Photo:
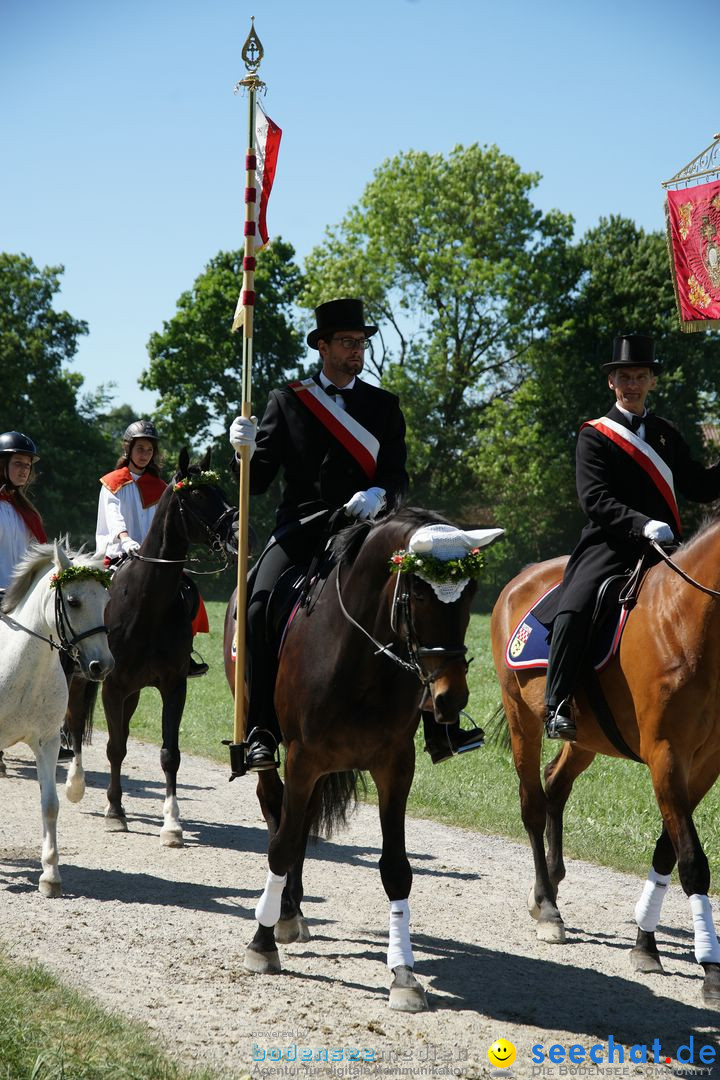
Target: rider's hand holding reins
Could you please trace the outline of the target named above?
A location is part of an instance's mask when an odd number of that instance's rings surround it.
[[[660,543],[672,543],[675,539],[673,531],[667,523],[651,519],[645,523],[643,530],[643,536],[648,539],[656,541]]]
[[[229,440],[238,455],[244,447],[249,447],[251,458],[254,452],[256,444],[256,437],[257,417],[246,418],[238,415],[233,421],[230,427],[229,434]]]
[[[140,544],[131,537],[128,536],[121,540],[121,547],[124,554],[128,555],[140,548]]]
[[[364,491],[357,491],[344,506],[347,515],[358,520],[374,520],[386,504],[386,494],[384,489],[377,487],[373,487]]]

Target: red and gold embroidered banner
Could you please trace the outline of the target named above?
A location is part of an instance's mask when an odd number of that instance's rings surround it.
[[[708,330],[720,326],[720,179],[700,185],[667,191],[666,215],[669,251],[673,280],[681,327],[685,331]]]

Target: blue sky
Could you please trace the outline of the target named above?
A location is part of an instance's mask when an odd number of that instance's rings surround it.
[[[260,73],[269,87],[263,106],[284,131],[269,218],[270,232],[292,242],[301,260],[359,196],[379,163],[402,149],[448,152],[456,143],[496,143],[525,169],[542,173],[536,203],[573,213],[580,234],[610,212],[625,214],[647,229],[663,228],[662,182],[710,143],[720,124],[715,61],[703,48],[702,25],[716,25],[715,0],[696,0],[689,20],[668,0],[546,0],[362,0],[252,0],[122,0],[0,0],[0,130],[3,166],[0,170],[0,250],[29,254],[38,265],[64,265],[63,288],[56,304],[90,324],[73,367],[85,376],[87,390],[112,380],[117,384],[115,403],[130,402],[139,413],[151,410],[155,398],[136,384],[147,362],[146,339],[174,313],[176,300],[219,250],[241,247],[247,103],[232,87],[245,74],[240,52],[253,15],[266,52]]]

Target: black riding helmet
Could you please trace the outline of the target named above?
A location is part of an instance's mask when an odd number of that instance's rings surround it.
[[[159,440],[159,435],[153,423],[148,420],[143,419],[132,422],[127,428],[123,436],[123,442],[128,444],[139,438],[145,438],[157,443]]]
[[[0,454],[11,454],[20,453],[30,455],[32,458],[33,464],[39,460],[36,446],[32,439],[20,432],[16,431],[11,431],[0,434]]]

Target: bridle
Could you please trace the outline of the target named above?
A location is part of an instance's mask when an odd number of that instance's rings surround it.
[[[187,568],[186,573],[202,576],[222,573],[228,566],[229,562],[226,546],[222,533],[228,521],[232,519],[236,511],[234,507],[228,506],[210,526],[197,512],[188,500],[187,504],[182,498],[180,493],[176,491],[177,503],[185,539],[189,545],[193,542],[189,534],[188,523],[185,514],[189,515],[205,534],[207,546],[213,555],[224,561],[222,566],[217,569],[206,571],[199,571]],[[141,555],[136,551],[131,551],[130,557],[139,561],[157,564],[185,564],[189,562],[199,562],[201,560],[187,557],[182,559],[166,559]]]
[[[47,637],[25,626],[6,613],[0,610],[0,619],[8,625],[12,630],[20,630],[49,644],[51,648],[59,651],[66,652],[73,662],[77,661],[79,654],[77,646],[80,641],[99,633],[109,634],[109,628],[104,624],[99,625],[78,634],[72,625],[68,611],[62,587],[58,584],[55,589],[54,612],[56,629],[59,640],[59,644],[52,637]]]
[[[462,659],[466,672],[470,661],[465,660],[467,649],[464,645],[453,647],[421,645],[413,618],[413,574],[398,572],[394,590],[391,615],[391,629],[403,642],[410,658],[405,660],[392,651],[393,641],[384,646],[347,612],[341,593],[340,564],[336,572],[336,589],[339,605],[344,617],[376,647],[375,655],[384,655],[400,667],[416,676],[424,688],[428,689],[444,672],[450,663]],[[444,659],[444,663],[431,672],[426,671],[422,660],[429,657]],[[403,638],[401,628],[405,630]]]

